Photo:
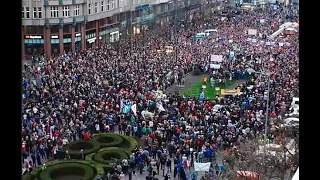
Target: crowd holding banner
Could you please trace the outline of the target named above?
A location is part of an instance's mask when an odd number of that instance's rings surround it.
[[[170,174],[185,180],[189,174],[192,179],[197,176],[188,168],[196,163],[201,163],[204,158],[214,158],[215,150],[229,148],[244,143],[246,139],[261,137],[264,128],[265,114],[269,113],[279,117],[287,111],[292,97],[299,97],[299,60],[298,37],[288,38],[275,37],[271,42],[265,36],[272,34],[280,25],[287,21],[283,6],[276,10],[269,5],[263,10],[256,10],[242,13],[234,18],[226,19],[213,24],[215,17],[207,17],[203,20],[199,19],[186,25],[184,31],[177,34],[179,41],[171,42],[169,33],[175,28],[150,30],[145,34],[146,41],[136,39],[131,52],[129,40],[122,40],[117,51],[106,45],[90,48],[83,52],[69,53],[55,57],[43,65],[33,64],[27,72],[35,77],[41,77],[39,82],[35,84],[24,73],[22,110],[23,167],[26,172],[39,165],[45,160],[53,158],[65,143],[86,138],[90,135],[101,132],[118,132],[142,138],[145,142],[144,147],[138,147],[134,159],[141,174],[146,167],[156,166],[164,172],[156,172],[158,179],[163,175],[167,180]],[[221,79],[222,83],[230,79],[247,79],[247,83],[241,84],[237,87],[242,94],[209,100],[204,97],[186,97],[164,92],[167,88],[193,70],[194,62],[204,69],[210,67],[210,54],[221,56],[220,68],[209,72],[210,79]],[[266,112],[266,77],[248,73],[247,68],[253,68],[256,72],[270,72],[270,112]],[[218,29],[217,35],[210,35],[196,42],[192,36],[204,29]],[[155,53],[154,49],[165,51],[168,45],[175,47],[176,59],[169,53]],[[247,34],[248,29],[256,29],[262,36]],[[296,8],[292,6],[285,11],[289,13]],[[214,105],[222,105],[216,111]],[[116,173],[109,178],[118,178]],[[278,135],[270,133],[270,138]],[[246,86],[254,84],[253,89]],[[26,161],[30,155],[32,160]],[[264,19],[263,24],[259,19]]]

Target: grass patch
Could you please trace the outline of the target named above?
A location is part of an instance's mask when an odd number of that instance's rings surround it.
[[[187,89],[183,91],[183,95],[188,96],[199,98],[199,97],[203,83],[202,79],[201,81],[200,81],[192,86],[192,88]],[[205,98],[208,99],[212,99],[216,97],[217,91],[215,90],[215,86],[211,86],[211,85],[210,81],[208,81],[205,89],[204,90]],[[227,81],[225,84],[218,86],[221,89],[226,89],[232,86],[236,81],[237,80],[230,80],[232,81]],[[218,91],[218,95],[220,92],[221,91]]]

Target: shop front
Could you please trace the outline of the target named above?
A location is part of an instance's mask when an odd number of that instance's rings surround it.
[[[97,38],[96,35],[95,30],[96,29],[92,30],[86,32],[86,39],[85,37],[86,41],[86,47],[93,47],[95,43]]]
[[[119,31],[113,31],[115,32],[111,32],[110,35],[110,42],[113,43],[119,41],[120,33]]]
[[[120,31],[118,27],[114,27],[116,28],[112,28],[106,29],[108,28],[103,28],[102,31],[99,32],[101,40],[101,41],[105,43],[110,42],[115,42],[119,41],[120,35]]]
[[[25,35],[24,38],[25,53],[29,55],[33,55],[44,54],[44,40],[42,35]]]
[[[80,51],[81,49],[81,33],[76,33],[75,36],[75,49],[76,51]]]
[[[71,34],[64,34],[63,37],[64,48],[65,52],[69,52],[72,51],[72,46],[71,41],[72,43],[71,38]]]
[[[57,54],[61,53],[58,51],[60,51],[59,46],[59,35],[51,35],[51,51],[53,54]]]

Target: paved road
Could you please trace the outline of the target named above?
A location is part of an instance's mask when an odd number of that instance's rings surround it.
[[[202,74],[198,76],[194,76],[191,71],[191,73],[190,73],[186,76],[185,77],[185,86],[183,87],[178,87],[176,83],[171,86],[170,87],[166,89],[166,94],[173,93],[175,93],[177,89],[178,90],[181,92],[182,92],[186,89],[188,89],[192,88],[192,86],[196,83],[197,83],[203,79],[203,77],[208,76],[208,74]]]

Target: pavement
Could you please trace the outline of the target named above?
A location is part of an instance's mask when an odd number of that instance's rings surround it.
[[[170,94],[172,94],[176,92],[177,89],[181,94],[185,89],[189,89],[193,87],[195,83],[197,83],[203,79],[203,77],[208,76],[208,74],[203,74],[196,76],[191,73],[193,72],[188,73],[184,78],[185,80],[185,85],[183,86],[177,86],[177,83],[173,84],[173,85],[166,89],[166,94],[172,93]]]

